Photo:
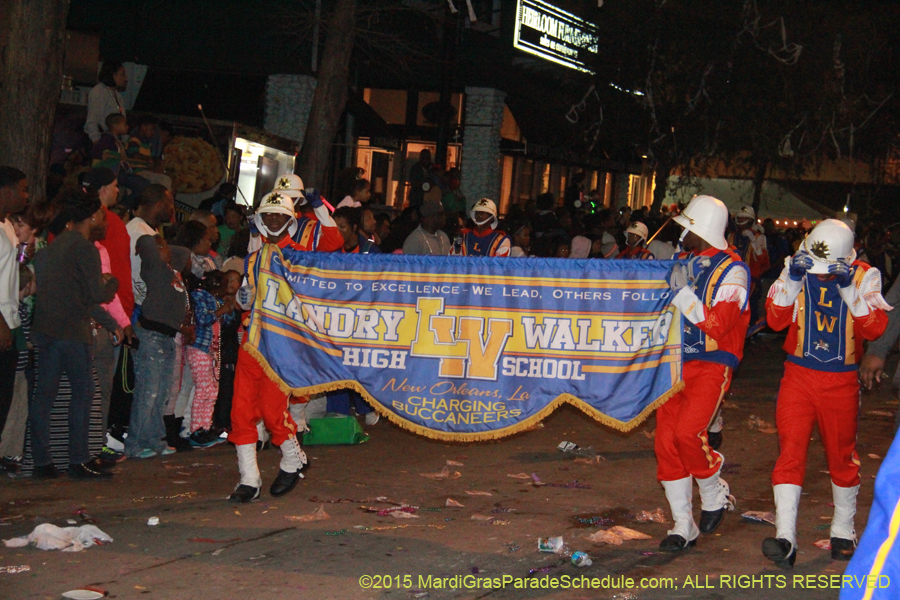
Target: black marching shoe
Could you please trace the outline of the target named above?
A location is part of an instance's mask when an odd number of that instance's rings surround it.
[[[686,541],[685,538],[679,535],[669,535],[663,540],[662,540],[659,546],[660,550],[666,552],[676,552],[685,550],[696,545],[696,540]]]
[[[278,497],[286,494],[294,488],[301,477],[300,469],[293,473],[291,473],[290,473],[280,469],[278,475],[270,487],[270,495],[274,497]]]
[[[61,475],[57,468],[52,464],[48,465],[38,466],[33,467],[32,476],[33,479],[52,479],[59,478]]]
[[[252,487],[245,484],[239,484],[229,497],[229,501],[241,503],[247,503],[258,499],[260,495],[260,488]]]
[[[74,464],[70,464],[68,468],[68,477],[74,479],[97,479],[110,478],[112,477],[112,473],[94,468],[90,463],[84,463],[80,464],[76,463]]]
[[[712,533],[717,528],[724,518],[726,510],[726,508],[724,507],[715,511],[701,511],[700,520],[698,526],[701,533],[706,534]]]
[[[84,464],[88,468],[97,471],[106,471],[111,469],[118,465],[117,463],[111,462],[104,460],[100,457],[96,457],[89,462]]]
[[[707,432],[707,438],[709,446],[714,450],[718,450],[721,446],[723,441],[723,436],[722,432]]]
[[[831,546],[831,556],[833,560],[849,561],[854,554],[856,546],[856,541],[840,538],[836,538],[832,537],[830,540]]]
[[[762,541],[762,551],[765,556],[779,567],[783,569],[791,569],[794,565],[796,558],[796,549],[790,541],[780,538],[767,537]]]
[[[180,433],[183,421],[183,417],[176,418],[174,415],[165,415],[164,418],[166,433],[165,439],[169,447],[174,447],[177,452],[190,451],[194,449],[189,440],[181,437]]]

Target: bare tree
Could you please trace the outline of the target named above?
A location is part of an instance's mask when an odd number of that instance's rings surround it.
[[[832,159],[850,158],[877,168],[896,139],[900,115],[896,71],[891,58],[896,43],[891,35],[900,19],[900,6],[887,2],[856,3],[846,0],[807,4],[781,0],[710,3],[703,0],[650,0],[628,4],[609,4],[608,20],[599,22],[604,57],[616,57],[598,68],[598,90],[607,81],[617,82],[619,91],[630,90],[642,112],[635,120],[645,130],[637,133],[627,118],[610,119],[609,134],[600,137],[599,148],[616,147],[616,136],[634,140],[654,165],[656,184],[652,209],[657,211],[666,197],[669,172],[678,167],[687,178],[713,173],[721,165],[754,183],[754,207],[759,207],[763,182],[773,176],[798,177]],[[600,94],[607,103],[613,92],[608,89]],[[611,105],[606,114],[616,114]]]
[[[298,159],[298,169],[303,175],[307,185],[320,187],[324,182],[331,146],[338,129],[341,115],[346,105],[348,94],[349,69],[356,26],[356,0],[337,0],[330,22],[303,144]]]
[[[28,177],[33,200],[44,199],[50,151],[52,127],[61,88],[65,47],[66,25],[70,0],[12,0],[8,22],[8,41],[2,52],[0,69],[0,163],[21,169]]]
[[[408,35],[408,19],[416,16],[432,26],[445,16],[443,7],[425,13],[397,0],[336,0],[322,3],[321,11],[300,3],[274,13],[273,26],[293,45],[313,44],[315,56],[322,56],[315,67],[317,82],[303,144],[298,159],[297,170],[309,186],[323,186],[332,144],[340,126],[340,120],[348,99],[351,67],[363,65],[367,68],[376,68],[401,80],[409,73],[415,62],[433,60],[432,56]],[[321,55],[317,54],[319,36],[325,39]]]

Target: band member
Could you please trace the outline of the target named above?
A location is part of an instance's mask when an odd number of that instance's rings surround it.
[[[290,238],[303,250],[312,250],[328,252],[340,249],[343,245],[344,241],[318,191],[312,188],[304,189],[302,179],[295,174],[289,173],[279,177],[273,192],[292,199],[296,220],[290,227]],[[249,249],[253,253],[262,246],[263,240],[256,234],[261,231],[254,219],[250,224],[252,234]]]
[[[257,463],[256,446],[258,439],[257,423],[261,420],[271,435],[270,442],[280,447],[282,454],[279,472],[270,488],[270,495],[278,497],[292,490],[303,476],[300,471],[308,463],[296,437],[297,427],[289,412],[290,395],[281,390],[266,373],[258,361],[243,348],[247,334],[245,334],[236,365],[231,417],[232,430],[227,438],[236,446],[240,480],[229,500],[243,503],[258,499],[262,483]],[[311,245],[296,242],[291,238],[297,227],[293,199],[281,193],[274,191],[263,198],[254,220],[264,244],[273,244],[286,253],[309,250]],[[247,282],[238,293],[238,303],[245,309],[251,309],[256,292],[265,294],[265,289],[256,287],[259,265],[257,252],[247,257]],[[321,200],[316,193],[306,200],[317,210],[321,206]]]
[[[635,222],[625,230],[626,242],[626,248],[615,258],[624,259],[651,260],[655,258],[653,254],[646,248],[647,241],[649,233],[646,225],[640,222]]]
[[[470,215],[475,225],[472,229],[465,231],[460,242],[455,243],[451,254],[467,256],[490,256],[505,257],[509,256],[511,244],[509,236],[504,232],[496,229],[498,223],[497,210],[495,203],[491,199],[483,198],[474,205]]]
[[[729,214],[723,202],[709,196],[696,196],[675,221],[684,227],[682,246],[690,259],[686,269],[676,264],[670,283],[675,296],[672,302],[684,315],[683,358],[683,389],[658,409],[655,448],[658,464],[657,476],[665,491],[675,525],[660,545],[662,551],[680,551],[694,545],[700,533],[711,533],[723,521],[725,510],[733,510],[734,501],[727,483],[719,477],[724,457],[709,446],[707,428],[729,387],[733,371],[742,359],[745,333],[750,319],[747,303],[749,275],[747,267],[729,247],[724,236]],[[693,479],[697,479],[702,505],[699,531],[692,514]]]
[[[891,310],[881,295],[881,276],[878,270],[855,260],[854,234],[844,223],[829,218],[817,225],[801,244],[800,251],[788,260],[779,278],[769,290],[766,306],[768,325],[775,330],[789,329],[784,347],[788,355],[776,405],[776,415],[780,452],[772,476],[776,513],[776,535],[762,541],[762,554],[783,568],[792,568],[796,558],[796,520],[805,472],[808,446],[813,425],[817,424],[825,451],[832,485],[834,509],[830,532],[832,559],[849,561],[856,547],[854,520],[860,479],[856,443],[859,402],[858,364],[863,355],[863,340],[873,340],[881,336],[887,325],[886,310]]]
[[[735,221],[736,231],[728,237],[728,241],[734,248],[736,253],[749,268],[751,277],[750,286],[750,297],[751,323],[758,323],[757,306],[761,297],[760,281],[762,276],[770,267],[766,236],[758,228],[754,209],[750,206],[742,206],[740,210],[734,217]]]

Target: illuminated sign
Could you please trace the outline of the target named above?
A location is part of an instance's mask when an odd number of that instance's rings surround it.
[[[541,0],[518,0],[514,44],[516,48],[567,67],[590,73],[594,72],[588,68],[591,55],[596,55],[598,51],[596,30],[593,25],[578,17]]]

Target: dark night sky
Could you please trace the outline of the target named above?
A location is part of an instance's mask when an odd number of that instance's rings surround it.
[[[210,118],[236,120],[260,126],[264,102],[265,77],[273,73],[310,73],[310,41],[291,34],[290,9],[299,3],[289,0],[260,0],[252,2],[233,0],[119,0],[115,2],[95,0],[71,0],[69,29],[99,34],[101,58],[147,64],[149,71],[135,109],[195,116],[196,105],[201,102]],[[535,105],[535,116],[532,129],[548,129],[567,110],[572,98],[581,95],[590,82],[587,76],[525,55],[512,47],[512,11],[516,4],[504,2],[504,12],[499,37],[465,30],[459,57],[457,92],[467,85],[498,87],[523,100],[519,105]],[[351,79],[361,87],[414,88],[437,91],[439,87],[439,45],[435,23],[417,12],[388,18],[375,26],[392,31],[404,31],[422,55],[401,57],[403,68],[384,68],[399,57],[372,56],[358,51]],[[522,65],[511,68],[514,59]],[[445,2],[435,2],[443,9]]]

